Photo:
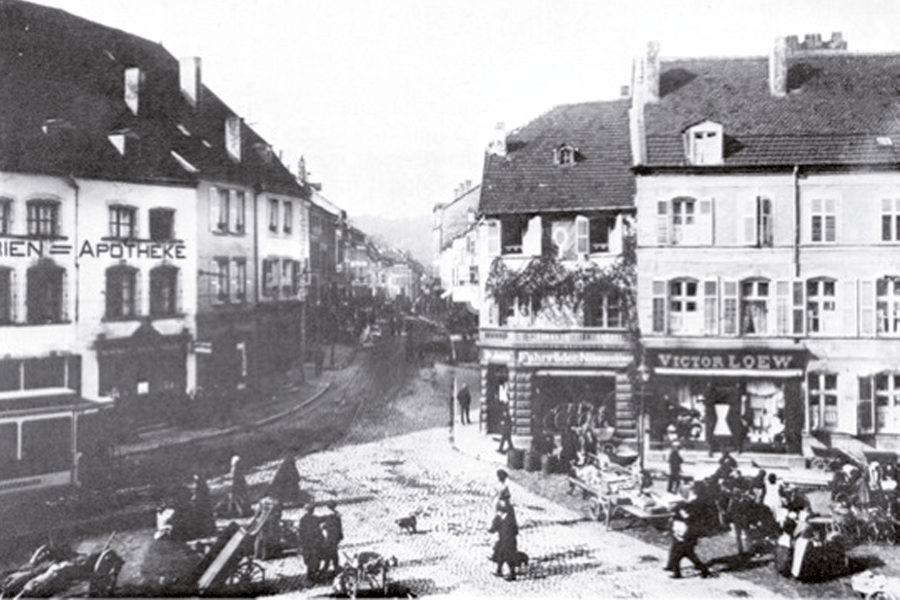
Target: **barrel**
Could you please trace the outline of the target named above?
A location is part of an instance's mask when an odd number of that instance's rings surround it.
[[[508,467],[511,469],[522,469],[524,462],[524,450],[511,448],[507,452]]]
[[[557,469],[557,463],[556,458],[553,454],[542,455],[541,464],[541,470],[544,475],[549,475],[555,473]]]
[[[529,472],[533,472],[537,471],[541,469],[541,455],[538,453],[529,451],[525,453],[525,457],[524,464],[525,470]]]

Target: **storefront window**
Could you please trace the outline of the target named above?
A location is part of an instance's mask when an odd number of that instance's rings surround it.
[[[785,428],[784,418],[785,404],[785,398],[783,386],[771,380],[747,380],[746,390],[748,405],[745,409],[749,412],[749,422],[748,441],[756,443],[783,443]]]
[[[837,399],[837,374],[825,373],[809,373],[807,381],[808,388],[809,416],[810,430],[835,430],[838,424]]]

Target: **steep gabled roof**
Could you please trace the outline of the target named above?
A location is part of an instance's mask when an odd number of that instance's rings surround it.
[[[507,136],[507,156],[486,155],[481,194],[480,212],[487,215],[522,213],[583,211],[628,207],[632,207],[635,189],[634,177],[631,171],[632,159],[629,137],[628,99],[558,106]],[[576,149],[576,163],[570,166],[562,166],[554,163],[554,154],[565,143]]]
[[[53,9],[17,0],[0,0],[0,170],[53,174],[122,181],[194,183],[199,176],[295,194],[303,191],[286,168],[260,149],[268,145],[249,127],[242,125],[242,162],[231,160],[224,148],[224,122],[236,114],[209,89],[203,87],[202,100],[196,109],[181,94],[178,60],[157,43]],[[124,101],[124,70],[136,67],[142,71],[137,116],[131,113]],[[122,134],[127,139],[124,156],[109,140],[109,135]],[[194,174],[184,163],[200,171]]]
[[[723,124],[725,137],[724,165],[739,167],[799,165],[851,165],[896,163],[900,157],[896,150],[900,135],[900,54],[869,55],[835,52],[788,55],[787,92],[785,96],[773,96],[769,90],[768,58],[720,58],[663,60],[660,71],[660,101],[646,105],[647,165],[651,167],[687,166],[681,134],[688,125],[707,119]],[[876,137],[891,138],[894,145],[878,144]]]

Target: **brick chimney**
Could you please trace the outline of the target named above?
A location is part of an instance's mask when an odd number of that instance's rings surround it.
[[[493,136],[488,146],[487,153],[500,156],[506,156],[507,152],[505,124],[502,122],[498,122],[495,128]]]
[[[140,68],[134,67],[124,69],[124,100],[127,106],[133,115],[138,115],[139,103],[140,87],[142,76]]]
[[[769,85],[770,93],[774,96],[785,96],[787,93],[787,60],[788,48],[786,39],[780,36],[775,38],[774,44],[769,59]]]
[[[193,106],[197,106],[200,101],[200,97],[202,88],[201,69],[202,66],[200,57],[184,57],[179,60],[179,77],[181,90],[184,95]]]
[[[644,80],[645,84],[645,96],[644,101],[647,103],[654,103],[659,101],[660,95],[660,68],[659,53],[660,45],[658,41],[650,41],[647,46],[647,50],[645,58]]]

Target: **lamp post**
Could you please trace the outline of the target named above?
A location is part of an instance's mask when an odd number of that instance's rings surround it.
[[[641,384],[640,389],[640,400],[638,420],[639,464],[641,472],[642,482],[643,476],[645,457],[645,442],[644,438],[645,432],[644,421],[646,385],[650,378],[650,370],[645,363],[642,362],[637,369]]]

